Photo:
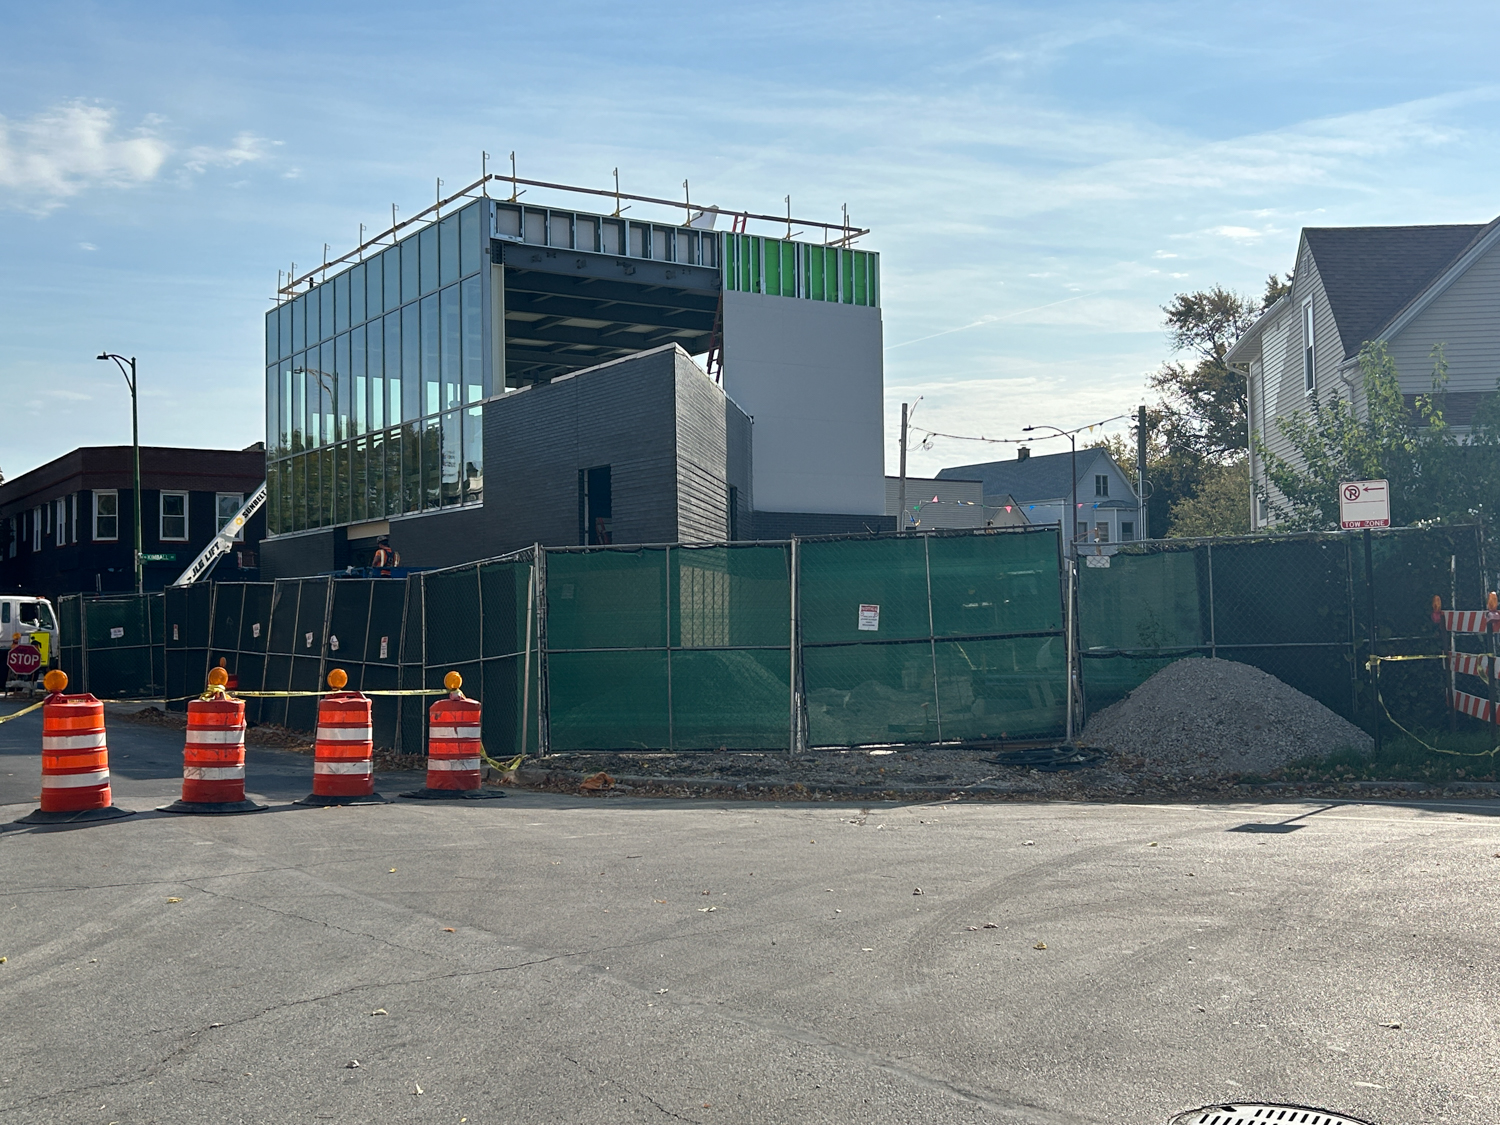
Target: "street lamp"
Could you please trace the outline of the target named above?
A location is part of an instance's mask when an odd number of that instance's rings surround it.
[[[101,352],[96,358],[102,361],[113,360],[120,369],[130,390],[132,401],[132,434],[134,489],[134,565],[136,589],[137,594],[143,594],[142,526],[142,499],[138,426],[136,361],[135,357],[128,358],[113,353]]]

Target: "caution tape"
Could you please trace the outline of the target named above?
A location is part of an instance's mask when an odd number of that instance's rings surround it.
[[[1399,730],[1430,752],[1452,756],[1467,757],[1494,757],[1500,754],[1500,744],[1490,750],[1471,753],[1445,749],[1432,745],[1419,737],[1395,720],[1385,702],[1381,693],[1377,689],[1376,696],[1388,720]]]
[[[6,716],[0,717],[0,725],[25,715],[42,707],[47,701],[43,700]]]
[[[1442,661],[1447,659],[1447,654],[1431,654],[1425,655],[1371,656],[1366,660],[1366,669],[1372,671],[1378,663],[1396,662],[1437,660]]]

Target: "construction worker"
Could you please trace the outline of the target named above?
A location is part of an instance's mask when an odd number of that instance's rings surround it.
[[[382,577],[390,577],[390,569],[400,565],[400,556],[390,545],[388,536],[380,536],[372,561],[372,567],[380,572]]]

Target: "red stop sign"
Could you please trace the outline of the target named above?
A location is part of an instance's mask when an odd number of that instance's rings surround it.
[[[15,644],[10,648],[7,660],[7,667],[10,674],[17,678],[32,678],[41,667],[41,656],[38,648],[30,644]]]

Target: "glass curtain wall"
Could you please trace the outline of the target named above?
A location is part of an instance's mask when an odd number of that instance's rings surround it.
[[[272,310],[266,318],[266,395],[268,518],[273,535],[483,502],[482,400],[491,394],[485,339],[488,202],[478,200]]]

